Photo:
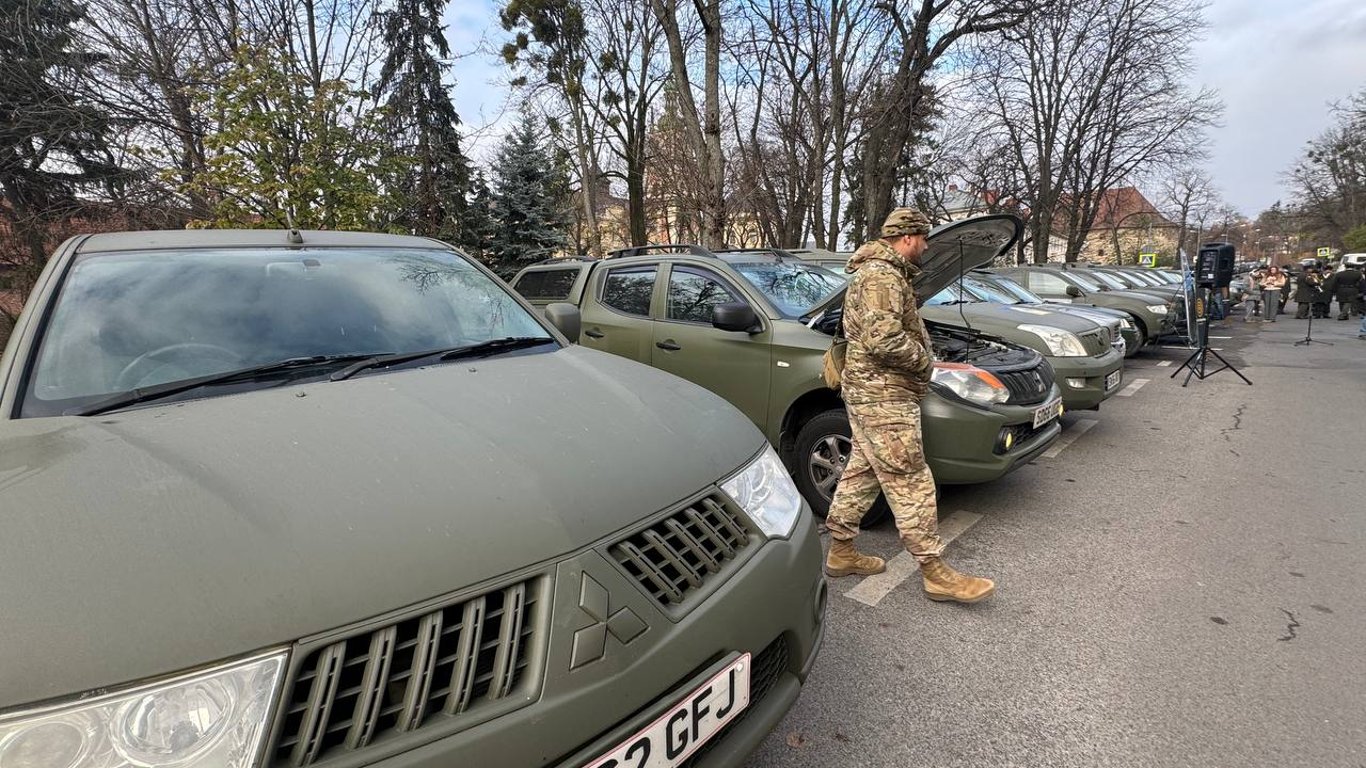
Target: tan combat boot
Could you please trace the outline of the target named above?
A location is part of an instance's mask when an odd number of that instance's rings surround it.
[[[852,541],[832,539],[825,567],[826,573],[831,577],[841,577],[851,575],[872,575],[885,572],[885,561],[881,558],[857,552]]]
[[[957,572],[937,556],[920,564],[923,577],[925,593],[929,599],[937,601],[953,601],[963,603],[975,603],[991,595],[994,591],[994,582],[988,579],[963,575]]]

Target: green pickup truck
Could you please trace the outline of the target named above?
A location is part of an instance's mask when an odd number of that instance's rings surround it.
[[[849,451],[849,428],[842,400],[821,379],[822,357],[839,322],[845,278],[778,250],[711,251],[691,244],[628,249],[603,260],[559,259],[528,267],[514,278],[512,286],[584,346],[634,359],[689,379],[724,397],[748,416],[772,442],[815,512],[824,514]],[[980,332],[928,322],[937,359],[931,392],[921,404],[927,460],[941,485],[992,481],[1035,458],[1058,437],[1062,400],[1051,368],[1039,353]],[[987,216],[946,225],[932,232],[915,289],[922,300],[939,292],[963,272],[990,262],[1016,242],[1021,226],[1011,216]]]

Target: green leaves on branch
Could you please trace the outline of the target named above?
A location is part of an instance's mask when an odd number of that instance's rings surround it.
[[[296,61],[276,49],[243,47],[216,87],[198,99],[195,107],[218,120],[220,129],[205,137],[206,167],[185,185],[185,192],[200,192],[211,202],[212,219],[198,223],[203,226],[287,227],[338,229],[376,229],[387,197],[378,180],[393,175],[411,160],[397,155],[383,138],[387,113],[366,94],[339,80],[323,80],[316,88]]]

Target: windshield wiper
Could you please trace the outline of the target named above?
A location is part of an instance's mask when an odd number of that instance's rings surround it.
[[[270,374],[327,365],[333,365],[359,359],[372,359],[375,353],[357,353],[341,355],[323,355],[292,358],[230,371],[206,375],[128,391],[83,407],[72,408],[64,411],[64,415],[91,416],[185,392],[198,388],[253,379]]]
[[[362,360],[335,372],[329,378],[333,381],[342,381],[364,370],[417,361],[426,358],[437,358],[442,362],[465,357],[476,357],[553,343],[554,339],[550,337],[506,337],[469,345],[419,352],[377,356]]]

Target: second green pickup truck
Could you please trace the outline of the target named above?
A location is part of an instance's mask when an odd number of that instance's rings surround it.
[[[815,512],[825,513],[850,449],[849,428],[842,400],[821,381],[822,358],[841,313],[844,278],[775,249],[712,251],[690,244],[625,249],[606,259],[559,259],[526,268],[513,279],[513,287],[586,347],[624,356],[681,376],[721,395],[750,417],[774,445]],[[1062,401],[1052,368],[1039,353],[982,332],[929,323],[937,361],[930,394],[921,402],[926,456],[939,484],[964,484],[991,481],[1032,460],[1058,437]],[[1021,228],[1017,219],[999,214],[948,224],[932,232],[915,290],[922,300],[937,293],[968,270],[987,264],[1015,242]]]

